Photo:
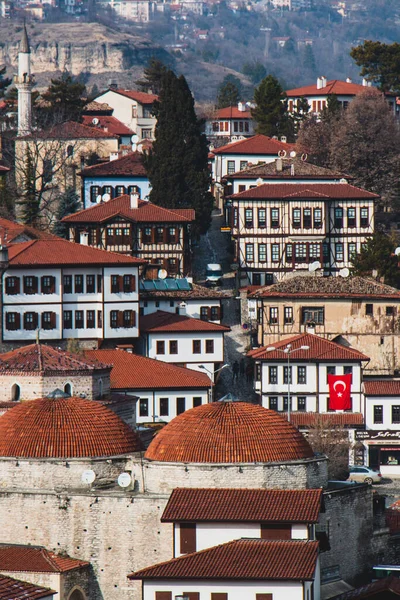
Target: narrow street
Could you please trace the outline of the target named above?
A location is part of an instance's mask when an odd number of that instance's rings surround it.
[[[232,290],[232,296],[223,301],[223,324],[230,326],[232,331],[225,335],[225,361],[231,367],[223,369],[217,378],[217,384],[215,390],[215,398],[219,399],[226,394],[230,393],[242,400],[249,402],[255,402],[257,397],[253,389],[252,377],[246,376],[246,368],[249,363],[245,356],[250,344],[249,334],[243,330],[240,324],[240,308],[239,301],[235,296],[235,273],[231,267],[232,257],[230,243],[230,233],[221,232],[221,227],[224,223],[223,216],[219,212],[214,211],[211,225],[209,231],[199,241],[194,253],[193,270],[195,282],[204,285],[206,265],[210,263],[220,263],[224,274],[223,286],[216,289],[221,290]],[[242,365],[241,371],[234,382],[232,367],[236,361]]]

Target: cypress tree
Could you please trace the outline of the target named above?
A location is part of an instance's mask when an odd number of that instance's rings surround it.
[[[206,137],[201,131],[202,123],[195,114],[194,101],[186,80],[183,76],[178,77],[169,69],[164,75],[158,101],[154,108],[157,121],[153,146],[150,152],[144,156],[144,161],[152,187],[149,200],[158,205],[169,208],[193,208],[196,212],[195,234],[204,233],[210,225],[213,197],[209,191],[210,177],[208,166],[208,147]]]
[[[68,227],[66,224],[61,222],[62,218],[66,216],[74,213],[78,211],[80,207],[80,201],[78,196],[73,188],[68,188],[60,197],[58,203],[58,207],[56,213],[56,221],[53,227],[53,233],[58,236],[63,238],[68,239]]]
[[[282,87],[277,79],[271,75],[269,75],[262,80],[258,88],[255,89],[254,95],[254,99],[256,106],[252,111],[252,115],[257,123],[256,132],[271,137],[277,135],[285,134],[291,129],[289,125],[290,118],[287,112],[287,105],[284,92]]]

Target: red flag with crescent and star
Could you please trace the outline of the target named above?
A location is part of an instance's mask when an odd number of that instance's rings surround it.
[[[351,392],[352,374],[345,374],[343,375],[328,375],[329,395],[329,410],[351,410]]]

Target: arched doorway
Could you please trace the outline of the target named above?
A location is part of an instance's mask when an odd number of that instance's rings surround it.
[[[66,383],[64,386],[64,392],[69,395],[71,396],[72,394],[72,385],[70,383]]]
[[[12,385],[11,392],[11,400],[15,402],[20,400],[20,394],[21,392],[19,384],[16,383]]]
[[[86,596],[85,595],[81,590],[77,589],[75,589],[70,595],[68,598],[68,600],[86,600]]]

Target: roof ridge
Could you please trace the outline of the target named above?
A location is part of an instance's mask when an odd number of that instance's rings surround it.
[[[56,572],[61,572],[61,570],[59,566],[54,558],[49,551],[45,548],[40,548],[40,552],[45,561],[52,567],[58,571]]]

